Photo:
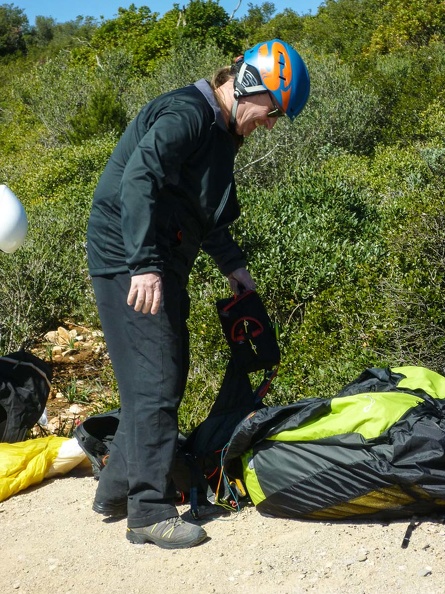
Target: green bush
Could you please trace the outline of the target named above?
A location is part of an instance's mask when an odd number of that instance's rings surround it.
[[[229,59],[224,54],[216,45],[210,43],[203,47],[198,43],[191,40],[184,40],[181,44],[174,46],[170,52],[168,57],[158,63],[157,67],[147,82],[148,97],[152,98],[158,95],[192,83],[201,78],[206,78],[210,79],[215,71],[219,68],[229,63]]]
[[[427,82],[422,82],[418,97],[399,99],[400,88],[409,95],[417,75],[427,63],[427,53],[414,69],[415,54],[384,59],[366,78],[333,56],[317,56],[307,49],[303,52],[311,73],[312,91],[308,105],[294,123],[279,121],[272,132],[256,131],[241,150],[236,163],[241,219],[232,227],[249,260],[249,267],[273,320],[279,322],[282,365],[267,402],[285,404],[301,397],[330,396],[369,365],[423,364],[443,372],[445,269],[444,207],[445,151],[443,144],[443,95],[427,98]],[[216,68],[229,62],[218,47],[208,44],[204,50],[190,41],[174,49],[169,57],[159,61],[151,78],[134,78],[131,57],[121,49],[99,54],[97,64],[83,63],[80,55],[57,58],[40,65],[17,81],[16,90],[3,89],[0,128],[0,176],[23,201],[31,224],[25,245],[14,255],[0,254],[2,282],[0,289],[0,348],[3,353],[30,343],[40,334],[69,318],[92,327],[99,324],[87,271],[85,247],[87,221],[94,189],[122,128],[124,112],[127,120],[135,115],[143,103],[159,93],[210,75]],[[181,427],[187,431],[204,419],[220,387],[229,354],[216,314],[215,301],[230,294],[228,284],[207,256],[200,253],[189,283],[192,305],[190,323],[192,354],[190,377],[180,415]],[[440,61],[430,68],[437,90],[442,68]],[[405,101],[407,123],[398,139],[404,115],[398,108]],[[381,126],[395,118],[389,132]],[[374,92],[368,85],[377,71]],[[406,73],[410,73],[410,85],[402,85]],[[378,141],[384,136],[393,143],[385,145]],[[253,376],[254,386],[262,378]]]
[[[39,162],[34,153],[28,156],[30,162],[23,161],[22,168],[16,164],[0,169],[6,182],[25,205],[29,222],[29,230],[24,246],[12,255],[0,254],[0,273],[3,280],[0,290],[0,309],[3,313],[1,322],[0,351],[6,352],[29,344],[44,332],[69,318],[88,324],[99,325],[87,270],[85,245],[86,237],[86,227],[95,186],[114,143],[113,137],[104,137],[101,142],[96,140],[79,147],[68,147],[62,150],[46,151]]]
[[[109,83],[102,88],[94,90],[86,103],[73,117],[68,120],[72,131],[68,133],[69,140],[75,144],[79,144],[83,141],[88,139],[96,135],[102,135],[108,132],[115,132],[120,135],[124,132],[127,124],[127,118],[125,109],[118,99],[115,91]]]
[[[382,129],[382,137],[386,143],[410,142],[416,139],[424,139],[423,115],[442,93],[445,81],[445,44],[441,42],[435,42],[415,50],[409,47],[394,53],[377,57],[374,64],[369,66],[370,70],[369,79],[379,97],[379,102],[386,115],[386,124]]]
[[[365,357],[356,357],[361,350],[358,336],[343,343],[341,323],[334,333],[333,319],[339,325],[335,303],[347,293],[359,312],[362,301],[354,302],[355,288],[366,265],[377,261],[384,252],[378,232],[378,212],[367,203],[368,195],[351,184],[346,184],[331,172],[316,171],[309,168],[295,178],[292,185],[273,190],[240,190],[241,217],[234,227],[234,233],[245,251],[251,272],[273,321],[279,323],[282,360],[280,373],[268,398],[268,403],[288,403],[301,396],[328,395],[359,368]],[[190,323],[192,355],[191,376],[180,414],[182,423],[203,418],[208,411],[220,385],[229,354],[217,317],[214,305],[216,300],[229,294],[228,286],[208,257],[200,254],[192,275],[189,287],[192,303]],[[337,295],[330,312],[326,310],[328,301],[327,295]],[[255,388],[262,379],[260,373],[250,378]],[[319,375],[325,380],[312,382]],[[356,327],[361,323],[357,314]]]
[[[274,190],[249,190],[240,194],[242,217],[236,227],[236,234],[246,251],[252,270],[272,292],[270,296],[271,301],[286,306],[287,301],[300,302],[309,299],[334,282],[340,272],[344,272],[353,280],[357,264],[364,261],[374,254],[372,236],[378,223],[378,215],[375,209],[366,202],[366,195],[344,183],[342,179],[327,176],[324,172],[307,168],[290,183]]]
[[[382,111],[377,95],[363,85],[358,85],[354,80],[352,69],[331,56],[318,57],[309,52],[302,52],[310,73],[311,81],[311,93],[307,104],[301,113],[292,123],[287,119],[282,118],[271,131],[257,130],[245,143],[237,158],[236,166],[238,183],[244,186],[258,187],[271,187],[290,183],[303,165],[318,164],[334,156],[345,154],[372,154],[380,135],[379,127],[382,119]]]
[[[132,102],[126,95],[133,90],[130,77],[131,65],[131,58],[122,51],[115,50],[102,55],[94,66],[75,63],[70,53],[61,53],[55,58],[38,65],[32,70],[15,81],[15,96],[23,106],[41,125],[45,131],[42,140],[47,145],[59,145],[87,140],[93,136],[115,131],[121,133],[131,116],[127,113],[128,103]]]
[[[23,346],[28,346],[46,330],[53,329],[62,321],[79,315],[83,320],[97,323],[97,318],[92,313],[91,296],[86,265],[85,242],[85,207],[90,195],[81,195],[79,191],[73,196],[66,195],[64,202],[42,209],[41,205],[27,208],[30,230],[25,245],[11,257],[3,254],[0,261],[2,281],[0,293],[0,307],[3,313],[1,324],[0,347],[3,353]]]

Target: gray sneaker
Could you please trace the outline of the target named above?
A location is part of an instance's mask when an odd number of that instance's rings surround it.
[[[153,543],[162,548],[172,549],[193,547],[206,539],[207,535],[205,531],[202,527],[186,522],[179,517],[173,517],[168,519],[145,527],[135,528],[127,528],[127,539],[134,544],[138,544]]]

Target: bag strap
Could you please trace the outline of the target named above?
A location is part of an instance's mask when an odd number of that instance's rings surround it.
[[[262,401],[268,392],[273,380],[278,374],[279,364],[275,369],[269,370],[265,370],[263,379],[261,383],[258,387],[254,392],[255,403],[258,403]]]

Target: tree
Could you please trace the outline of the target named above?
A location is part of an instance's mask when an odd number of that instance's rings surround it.
[[[325,4],[320,7],[318,14],[314,17],[306,18],[304,22],[304,36],[310,44],[320,51],[337,54],[341,58],[353,62],[362,56],[364,48],[368,46],[375,29],[377,15],[387,0],[326,0]]]
[[[27,53],[31,58],[39,60],[55,57],[59,51],[69,49],[86,44],[90,40],[93,33],[97,27],[97,22],[91,17],[85,17],[79,16],[74,20],[63,23],[57,23],[52,17],[37,16],[35,20],[35,26],[29,28],[28,33],[23,37],[26,44]]]
[[[117,18],[105,21],[94,34],[92,42],[96,48],[126,47],[127,51],[134,51],[138,43],[140,44],[145,36],[151,29],[157,21],[158,13],[152,13],[148,7],[142,6],[138,8],[132,3],[128,9],[119,7]]]
[[[53,39],[55,34],[55,30],[56,24],[54,19],[50,17],[36,16],[35,23],[35,41],[38,46],[45,46],[49,44]]]
[[[231,20],[227,12],[216,2],[212,0],[205,1],[201,0],[191,0],[187,6],[181,12],[181,19],[178,23],[179,40],[184,39],[196,41],[203,46],[208,42],[216,44],[222,51],[225,55],[235,55],[240,52],[242,43],[241,39],[242,35],[242,30],[237,20]]]
[[[387,0],[379,13],[377,27],[373,33],[370,44],[370,53],[389,53],[403,48],[407,46],[416,47],[427,46],[431,41],[444,40],[445,32],[445,3],[441,0]]]
[[[225,55],[235,55],[241,52],[242,44],[242,30],[238,21],[232,20],[222,7],[214,1],[191,0],[188,5],[180,9],[178,3],[160,19],[158,13],[152,13],[149,8],[143,6],[138,8],[133,4],[127,9],[119,8],[117,18],[103,23],[94,33],[89,47],[80,52],[84,61],[89,61],[92,65],[96,60],[96,56],[113,48],[122,49],[132,57],[134,74],[142,75],[152,74],[162,60],[167,58],[175,47],[190,41],[196,42],[200,48],[209,43],[217,45]]]
[[[270,20],[275,10],[275,5],[269,2],[265,2],[261,6],[250,3],[248,5],[247,15],[240,20],[241,24],[243,28],[247,46],[252,46],[261,40],[262,40],[262,34],[263,28]]]
[[[27,31],[29,26],[28,20],[23,10],[11,4],[2,4],[0,7],[0,57],[20,51],[25,51],[24,35]]]
[[[69,140],[74,144],[80,144],[91,137],[104,135],[108,132],[115,132],[119,136],[122,134],[127,124],[126,112],[119,98],[115,88],[109,81],[105,80],[103,84],[98,88],[93,89],[85,104],[70,118],[69,122],[71,129],[68,133]]]
[[[144,76],[154,71],[157,63],[168,55],[178,36],[178,22],[180,11],[177,4],[160,19],[158,13],[154,13],[146,6],[137,7],[132,3],[128,9],[119,8],[117,18],[104,22],[94,33],[89,46],[76,53],[81,61],[89,61],[91,65],[95,64],[97,57],[113,49],[122,50],[132,58],[132,69],[135,74]]]
[[[275,12],[275,7],[273,3],[265,2],[261,6],[249,4],[249,9],[247,15],[241,21],[247,40],[246,45],[252,46],[266,39],[279,38],[290,43],[294,43],[300,39],[302,34],[304,17],[300,17],[296,12],[291,9],[285,9],[282,13],[272,16]]]

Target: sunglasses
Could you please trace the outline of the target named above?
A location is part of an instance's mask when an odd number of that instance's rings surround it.
[[[271,94],[270,96],[273,107],[273,109],[267,113],[267,117],[271,118],[284,117],[285,113],[278,106],[275,102]]]

